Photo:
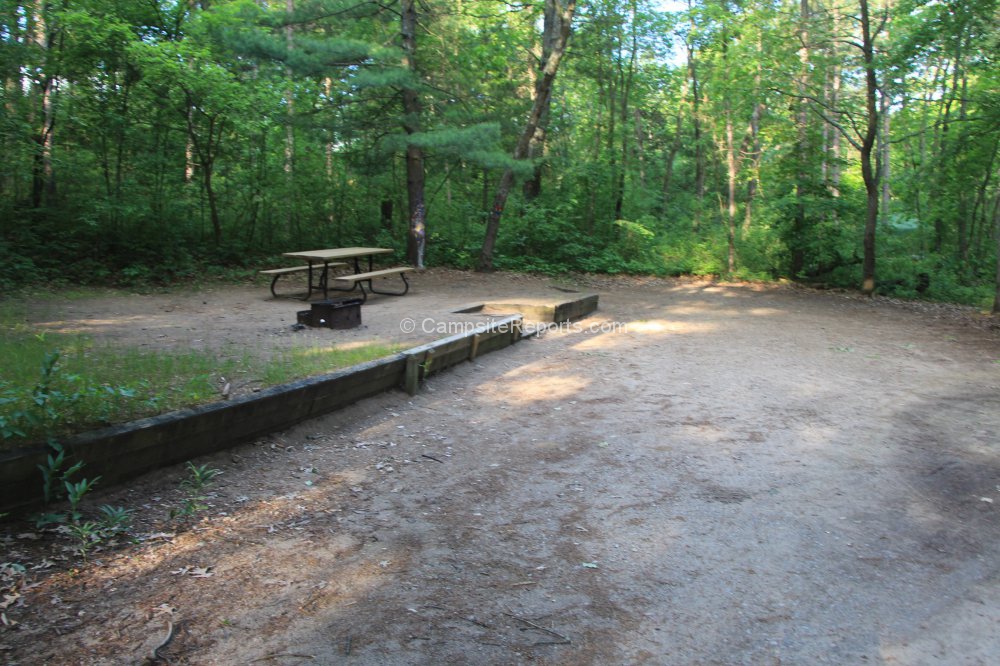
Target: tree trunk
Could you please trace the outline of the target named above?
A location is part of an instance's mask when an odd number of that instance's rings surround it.
[[[294,164],[295,160],[295,138],[294,125],[295,103],[295,90],[293,84],[293,74],[291,68],[285,67],[285,130],[284,167],[286,191],[286,221],[288,230],[296,237],[300,236],[296,209],[295,176]],[[287,23],[284,29],[286,49],[290,58],[294,45],[293,14],[295,10],[295,0],[285,0],[286,19]]]
[[[985,238],[990,232],[989,215],[987,198],[989,186],[994,172],[994,168],[1000,147],[1000,135],[994,141],[994,146],[990,154],[990,159],[987,167],[984,171],[984,175],[978,187],[971,215],[972,225],[970,236],[975,240],[972,249],[972,256],[978,259],[982,256],[982,248]]]
[[[327,217],[328,226],[332,229],[337,219],[337,206],[333,193],[337,191],[334,181],[335,170],[334,167],[334,158],[336,147],[333,132],[328,140],[324,142],[324,154],[326,181],[329,193],[326,204],[328,208]],[[327,98],[331,98],[333,93],[333,82],[331,77],[325,77],[322,82],[323,88]]]
[[[195,164],[194,151],[194,146],[190,137],[186,138],[185,147],[185,160],[183,177],[185,183],[191,183],[194,177]],[[189,125],[193,124],[194,109],[190,106],[187,110],[187,121]]]
[[[543,115],[550,106],[553,84],[570,35],[571,24],[576,4],[575,0],[546,0],[546,12],[553,12],[553,16],[558,16],[558,21],[554,21],[557,37],[552,43],[552,50],[536,89],[536,95],[528,121],[520,137],[514,152],[514,160],[524,160],[528,153],[529,144]],[[493,254],[501,217],[514,181],[513,171],[507,167],[501,177],[488,218],[485,236],[477,267],[477,271],[484,272],[493,271]]]
[[[957,230],[959,251],[958,256],[960,267],[967,270],[971,235],[969,220],[968,200],[970,187],[959,186],[957,193]],[[961,173],[961,161],[965,156],[967,150],[969,133],[967,119],[968,121],[968,77],[964,72],[961,81],[961,94],[959,108],[959,134],[955,149],[952,153],[952,158],[956,164],[956,174]]]
[[[832,133],[830,149],[830,178],[828,187],[831,196],[836,200],[840,197],[842,138],[839,130]],[[838,108],[842,84],[841,64],[836,61],[836,51],[834,55],[835,61],[833,67],[831,93],[831,108]],[[839,12],[834,9],[834,30],[838,31],[839,19]],[[831,212],[831,219],[836,223],[838,214],[835,208]]]
[[[830,130],[829,141],[825,146],[824,157],[824,164],[827,168],[824,174],[823,186],[832,199],[839,199],[840,193],[842,138],[839,130],[824,122],[824,129]],[[838,41],[833,41],[830,46],[830,56],[832,61],[829,70],[829,85],[826,91],[826,101],[829,108],[834,109],[839,108],[842,83],[841,60],[839,45]],[[832,35],[840,35],[840,15],[841,9],[833,5],[829,10],[831,14]],[[836,207],[830,206],[827,220],[836,224],[838,217]]]
[[[993,223],[996,242],[996,283],[995,298],[992,310],[994,314],[1000,314],[1000,187],[998,187],[997,192],[994,198],[994,202],[992,214],[993,218]],[[998,173],[998,179],[1000,179],[1000,173]]]
[[[737,207],[736,202],[737,162],[733,125],[732,112],[727,103],[726,114],[726,153],[728,182],[727,195],[727,229],[728,251],[728,271],[731,276],[735,272],[736,264],[735,236]]]
[[[757,102],[751,114],[746,143],[748,144],[748,155],[750,162],[744,218],[742,233],[745,234],[751,226],[753,205],[758,185],[758,174],[762,153],[760,135],[760,121],[764,106],[762,102]],[[759,59],[755,76],[755,95],[761,96],[762,63]],[[758,58],[762,58],[762,44],[758,41]]]
[[[634,78],[638,48],[638,42],[636,21],[637,5],[636,0],[632,0],[629,11],[631,34],[630,54],[628,67],[625,72],[620,72],[621,105],[620,109],[621,139],[620,153],[621,157],[621,166],[616,184],[615,215],[616,220],[623,218],[623,210],[626,175],[628,167],[628,148],[629,134],[626,130],[629,118],[629,107]],[[619,63],[621,58],[619,53]]]
[[[554,4],[546,3],[543,13],[542,49],[537,71],[534,76],[534,99],[538,96],[544,70],[552,51],[558,31],[559,18]],[[549,109],[545,108],[539,120],[538,125],[529,143],[528,159],[537,160],[545,155],[545,145],[547,128],[549,120]],[[530,201],[536,198],[541,194],[542,186],[542,164],[536,164],[531,178],[527,179],[523,186],[525,200]]]
[[[636,109],[634,113],[635,136],[636,142],[636,160],[638,169],[639,185],[639,189],[643,191],[646,189],[646,177],[644,147],[644,132],[642,120],[642,114],[640,109]]]
[[[879,153],[878,157],[881,191],[881,207],[880,213],[884,220],[890,213],[891,190],[890,183],[891,168],[890,161],[890,112],[891,102],[890,95],[883,90],[881,97],[880,107],[881,121],[878,143]]]
[[[695,47],[693,41],[687,47],[687,59],[688,73],[691,83],[692,100],[691,104],[695,154],[695,187],[696,199],[692,225],[693,231],[697,234],[700,230],[705,190],[705,152],[702,143],[702,132],[700,112],[700,94],[695,53]],[[692,1],[688,0],[688,9],[691,16],[692,31],[695,27]]]
[[[880,215],[884,221],[890,213],[891,187],[890,178],[891,174],[890,155],[890,138],[891,120],[890,116],[891,102],[891,95],[888,89],[888,80],[886,80],[884,88],[880,90],[880,129],[877,140],[878,150],[877,164],[881,191]],[[889,36],[888,14],[893,0],[885,0],[886,21],[883,28],[886,41]]]
[[[673,172],[674,163],[681,146],[682,140],[684,101],[686,99],[688,90],[688,79],[685,77],[681,90],[676,119],[675,129],[670,148],[667,155],[665,166],[662,189],[662,200],[663,208],[665,208],[669,199],[669,195]]]
[[[864,64],[867,121],[866,130],[861,143],[860,150],[862,173],[866,191],[866,217],[864,235],[864,252],[862,268],[862,293],[871,297],[875,289],[876,249],[875,243],[879,206],[879,188],[878,175],[873,166],[873,151],[879,128],[878,89],[874,58],[874,48],[870,20],[868,0],[859,0],[862,32],[862,48]]]
[[[380,204],[380,216],[382,228],[387,231],[391,231],[393,224],[393,201],[390,199],[383,199]]]
[[[408,143],[406,150],[406,169],[409,215],[409,228],[407,240],[407,259],[415,268],[423,268],[426,234],[425,177],[422,148]],[[415,57],[417,17],[416,0],[402,0],[401,28],[403,52],[403,65],[411,72],[417,72]],[[420,115],[422,110],[418,92],[410,87],[405,87],[402,92],[404,117],[403,124],[406,134],[411,135],[420,131]]]
[[[217,199],[213,184],[213,175],[214,159],[205,159],[200,165],[202,172],[204,187],[209,206],[210,219],[212,227],[214,244],[218,247],[221,243],[222,239],[221,219],[219,214]]]
[[[797,169],[795,184],[796,205],[790,241],[790,271],[793,278],[797,277],[805,268],[805,255],[804,246],[806,231],[806,214],[805,199],[809,175],[807,165],[810,153],[808,132],[809,102],[805,94],[807,88],[810,65],[809,29],[810,9],[808,0],[801,0],[800,5],[799,48],[800,74],[798,83],[799,97],[796,121],[797,137],[796,143]]]
[[[29,27],[31,38],[43,55],[43,64],[33,87],[38,91],[41,114],[41,119],[34,137],[36,148],[33,161],[32,202],[33,207],[40,207],[45,201],[53,198],[56,191],[56,184],[52,158],[53,154],[55,123],[55,96],[58,83],[54,70],[56,57],[52,52],[55,48],[53,41],[53,29],[45,13],[48,5],[39,5],[35,13],[29,7],[25,10],[34,17],[33,28]]]

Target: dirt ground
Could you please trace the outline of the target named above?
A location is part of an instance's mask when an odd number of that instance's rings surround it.
[[[364,309],[365,330],[291,332],[296,303],[271,299],[264,286],[45,304],[35,318],[53,327],[85,328],[118,344],[250,346],[264,353],[274,345],[421,339],[399,331],[402,318],[448,320],[454,306],[506,295],[552,295],[567,287],[600,292],[600,310],[576,327],[554,330],[431,379],[414,398],[394,391],[236,449],[195,461],[223,470],[197,517],[171,521],[168,512],[182,501],[182,466],[95,493],[89,503],[135,507],[134,542],[92,553],[86,563],[59,547],[68,542],[18,523],[0,533],[1,561],[25,566],[24,575],[6,574],[0,661],[9,664],[132,664],[157,661],[178,664],[995,664],[1000,658],[1000,338],[990,319],[960,308],[904,304],[782,287],[626,278],[550,279],[431,271],[414,277],[414,292],[403,298],[373,297]]]

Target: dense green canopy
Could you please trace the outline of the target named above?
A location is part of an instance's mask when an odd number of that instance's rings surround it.
[[[146,281],[190,274],[203,264],[260,266],[263,257],[289,250],[359,244],[387,244],[414,258],[413,242],[426,240],[427,263],[536,270],[713,274],[752,279],[782,277],[857,287],[870,276],[877,291],[990,305],[997,284],[1000,213],[1000,12],[997,0],[586,0],[440,0],[377,2],[362,0],[63,0],[59,2],[0,0],[0,121],[4,158],[0,163],[0,285],[61,277]],[[498,225],[495,249],[485,264],[479,260],[491,211]],[[560,54],[559,30],[571,25],[565,55]],[[536,105],[548,80],[551,99]],[[501,199],[505,172],[514,186]]]

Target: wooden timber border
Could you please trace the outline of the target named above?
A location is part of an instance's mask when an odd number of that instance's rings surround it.
[[[403,388],[411,395],[415,394],[422,379],[484,354],[510,346],[522,338],[523,317],[519,314],[500,318],[470,330],[384,358],[331,373],[269,388],[254,394],[161,415],[81,434],[61,442],[71,461],[83,461],[84,467],[77,476],[89,478],[101,477],[100,486],[104,488],[154,470],[247,442],[271,432],[284,430],[302,421],[329,413],[366,398],[397,388]],[[42,478],[38,465],[44,465],[50,450],[42,445],[0,454],[0,513],[38,506],[42,500]]]

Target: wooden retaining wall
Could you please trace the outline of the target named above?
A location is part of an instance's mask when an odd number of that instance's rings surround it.
[[[86,465],[77,477],[94,478],[100,475],[102,488],[133,478],[147,472],[249,441],[268,433],[286,429],[304,420],[326,414],[368,397],[396,388],[405,388],[412,396],[422,379],[483,354],[509,346],[521,338],[522,316],[514,315],[479,325],[475,329],[405,351],[395,355],[335,372],[266,389],[254,394],[190,409],[183,410],[78,435],[62,442],[71,461],[82,460]],[[38,466],[43,465],[50,451],[44,445],[0,454],[0,512],[22,509],[38,505],[42,499],[42,478]]]

